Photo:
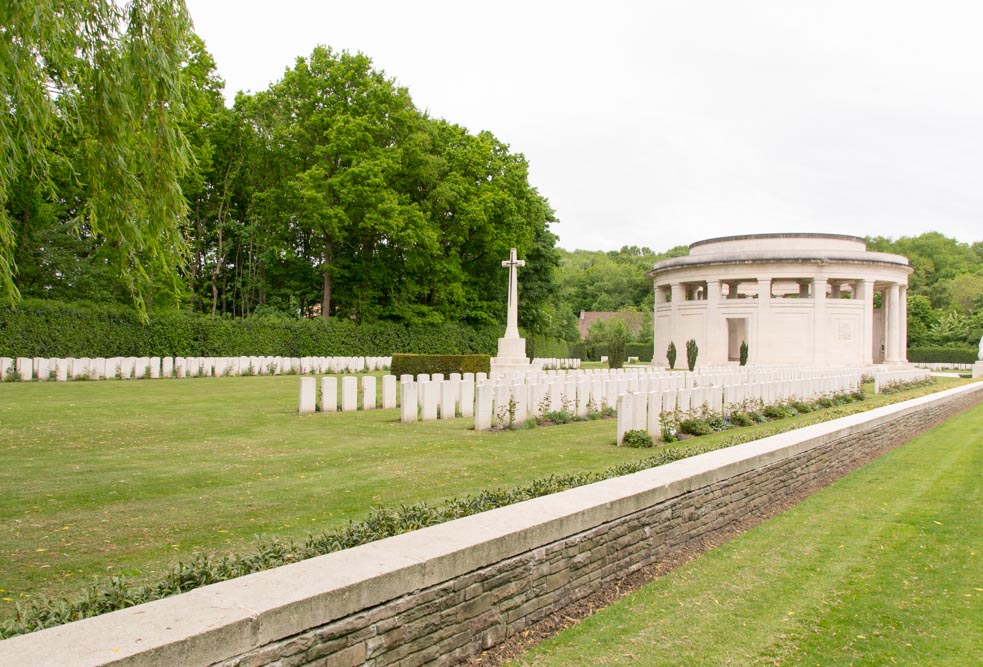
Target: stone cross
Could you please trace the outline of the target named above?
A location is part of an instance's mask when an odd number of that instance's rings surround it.
[[[525,260],[517,260],[517,252],[516,248],[511,248],[509,260],[502,261],[502,267],[509,267],[509,281],[508,304],[507,326],[504,338],[519,338],[517,323],[517,268],[525,266]]]

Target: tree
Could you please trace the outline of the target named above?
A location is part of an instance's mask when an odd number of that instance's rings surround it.
[[[132,0],[124,9],[113,2],[86,2],[82,0],[10,0],[0,6],[0,76],[5,88],[0,96],[0,232],[0,297],[13,302],[19,297],[14,256],[17,241],[8,207],[17,175],[26,175],[50,201],[58,199],[52,165],[64,160],[82,192],[78,208],[73,211],[73,224],[100,240],[104,250],[141,313],[153,286],[167,285],[171,294],[180,290],[180,269],[184,260],[184,245],[179,223],[186,210],[178,181],[189,164],[188,145],[178,125],[183,111],[180,68],[191,26],[182,0]],[[57,142],[65,137],[72,150]]]
[[[686,352],[688,369],[692,372],[695,367],[698,355],[698,347],[696,342],[693,338],[686,342]]]
[[[402,150],[410,134],[416,131],[419,118],[406,90],[372,69],[370,58],[361,54],[338,53],[319,45],[308,58],[298,58],[294,67],[267,91],[257,94],[252,115],[278,181],[258,196],[265,200],[265,210],[276,217],[266,221],[278,230],[284,250],[313,262],[321,276],[320,314],[325,320],[339,308],[333,291],[336,278],[342,276],[368,290],[379,285],[381,268],[376,260],[378,247],[422,222],[420,211],[398,190],[397,183],[403,173]],[[348,294],[340,299],[346,311],[357,318],[373,314],[362,311],[373,303]]]
[[[607,337],[608,341],[607,345],[608,351],[608,362],[609,368],[613,369],[622,368],[625,360],[626,347],[629,337],[627,329],[623,320],[617,320],[611,324]]]

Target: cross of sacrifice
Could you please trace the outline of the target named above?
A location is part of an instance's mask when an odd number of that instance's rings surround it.
[[[509,267],[509,281],[508,304],[507,326],[505,334],[505,338],[519,338],[517,323],[517,267],[525,267],[525,260],[517,260],[517,252],[516,248],[511,248],[509,260],[502,261],[502,267]]]

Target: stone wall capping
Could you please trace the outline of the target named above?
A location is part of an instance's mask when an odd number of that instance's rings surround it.
[[[891,423],[918,412],[943,410],[950,401],[982,400],[983,383],[972,383],[919,398],[692,457],[671,464],[592,484],[206,587],[166,599],[0,642],[0,665],[208,665],[251,654],[317,628],[420,593],[459,582],[471,591],[476,571],[508,567],[517,558],[545,558],[549,546],[619,525],[661,504],[715,484],[799,458],[813,449],[827,449],[848,436],[889,430]],[[346,648],[361,656],[387,650],[380,639],[368,648]]]

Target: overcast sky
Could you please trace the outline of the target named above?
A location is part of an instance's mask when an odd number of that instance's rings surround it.
[[[530,161],[530,181],[552,204],[561,222],[553,226],[562,248],[617,249],[624,245],[647,246],[657,251],[715,236],[785,231],[811,231],[896,237],[934,230],[967,242],[983,240],[983,1],[721,0],[562,2],[497,0],[492,2],[385,0],[186,0],[197,30],[214,56],[230,101],[238,90],[261,91],[318,44],[368,55],[377,67],[408,89],[417,107],[475,132],[487,129]]]

